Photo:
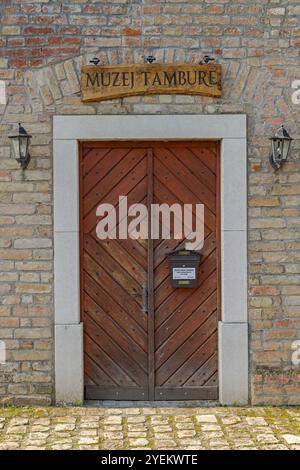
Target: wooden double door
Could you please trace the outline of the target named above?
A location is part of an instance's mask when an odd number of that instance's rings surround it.
[[[154,400],[218,399],[217,343],[218,307],[219,302],[218,199],[219,146],[217,141],[194,142],[85,142],[81,144],[80,155],[81,246],[81,299],[84,334],[84,353],[85,397],[89,399]],[[199,279],[197,288],[175,288],[171,286],[167,256],[170,251],[184,246],[185,240],[171,239],[146,239],[118,238],[99,239],[96,230],[99,220],[96,209],[103,203],[112,204],[118,216],[119,196],[127,196],[127,205],[142,203],[149,208],[151,204],[205,204],[205,239],[199,271]],[[117,235],[121,221],[116,216],[115,227]]]

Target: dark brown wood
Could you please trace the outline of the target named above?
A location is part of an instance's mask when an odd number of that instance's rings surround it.
[[[154,267],[153,256],[153,241],[152,237],[148,235],[148,276],[147,282],[148,298],[148,374],[148,379],[149,395],[148,393],[149,400],[154,400],[155,373],[154,350],[155,345],[154,330],[154,288],[153,271]],[[148,181],[147,202],[148,214],[151,214],[151,207],[153,203],[153,152],[150,147],[147,152],[147,175]],[[151,219],[148,215],[148,233],[151,233]]]
[[[218,374],[217,327],[220,316],[220,234],[219,143],[214,141],[192,142],[87,142],[80,145],[80,210],[81,228],[80,235],[81,255],[81,315],[84,327],[84,346],[85,394],[88,399],[154,400],[203,399],[216,400],[218,392]],[[97,220],[96,211],[99,203],[108,202],[118,209],[120,195],[128,195],[128,205],[136,203],[146,204],[149,210],[152,203],[183,204],[203,203],[205,207],[205,239],[199,271],[199,280],[195,289],[173,289],[170,282],[167,252],[185,245],[185,240],[131,240],[98,240],[96,233]],[[148,294],[147,309],[144,309],[144,296],[142,292],[146,285]]]
[[[175,400],[218,400],[218,386],[203,386],[201,387],[185,387],[184,389],[181,387],[174,387],[170,388],[164,387],[155,387],[155,400],[162,400],[166,401]]]
[[[156,381],[155,396],[164,399],[182,399],[195,397],[200,399],[202,390],[210,383],[214,388],[210,398],[217,397],[217,326],[218,322],[217,309],[217,298],[218,286],[216,240],[219,215],[217,211],[218,160],[217,143],[189,144],[178,146],[174,143],[168,143],[154,148],[154,172],[155,176],[154,195],[160,204],[167,199],[168,204],[179,203],[205,203],[205,240],[202,260],[200,265],[198,288],[192,289],[171,289],[166,262],[166,247],[174,244],[174,240],[163,241],[155,246],[154,260],[155,264],[154,278],[155,286],[155,368]],[[215,381],[211,382],[213,376]]]
[[[114,387],[109,387],[93,385],[85,385],[85,398],[88,400],[139,400],[141,401],[148,400],[148,388],[140,388],[138,389],[134,387],[122,387],[122,389],[118,389]]]

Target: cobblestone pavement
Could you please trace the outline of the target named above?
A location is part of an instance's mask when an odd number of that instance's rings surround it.
[[[197,407],[122,407],[118,406],[112,407],[103,406],[99,407],[33,408],[0,408],[0,450],[23,449],[84,449],[188,449],[192,450],[211,449],[257,449],[300,450],[300,408],[287,407],[253,408]]]

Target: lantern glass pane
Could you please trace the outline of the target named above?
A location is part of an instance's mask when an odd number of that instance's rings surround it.
[[[291,141],[287,139],[285,139],[284,141],[283,139],[283,143],[282,158],[284,160],[286,160],[288,155]]]
[[[277,159],[281,157],[282,153],[282,143],[280,139],[274,138],[272,141],[272,145],[273,155],[275,159]]]
[[[21,136],[19,137],[20,141],[20,158],[25,158],[27,154],[27,152],[28,138],[26,137]]]
[[[15,137],[11,139],[12,143],[12,145],[13,157],[16,158],[14,159],[19,158],[19,138],[17,137]]]

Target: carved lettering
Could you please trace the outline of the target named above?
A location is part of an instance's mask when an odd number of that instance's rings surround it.
[[[221,66],[217,64],[206,64],[202,65],[194,64],[181,64],[177,65],[163,64],[142,64],[140,65],[91,66],[83,66],[82,71],[82,99],[84,102],[93,101],[98,101],[128,96],[165,93],[170,94],[184,94],[199,95],[217,97],[221,97]]]

